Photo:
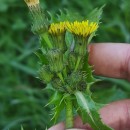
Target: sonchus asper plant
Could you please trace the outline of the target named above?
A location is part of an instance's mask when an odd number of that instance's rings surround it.
[[[95,33],[99,27],[100,16],[102,13],[102,8],[93,10],[88,17],[84,19],[80,19],[76,16],[75,18],[70,15],[64,14],[61,10],[61,15],[57,15],[57,19],[51,15],[52,19],[50,21],[41,8],[39,4],[39,0],[25,0],[25,1],[29,8],[32,19],[32,31],[39,37],[40,41],[40,53],[38,52],[36,53],[39,58],[41,63],[41,67],[38,72],[39,74],[39,78],[47,85],[46,89],[50,89],[55,93],[50,99],[49,103],[46,105],[53,105],[54,107],[52,111],[53,117],[52,115],[52,120],[56,123],[60,114],[64,110],[66,111],[65,118],[66,129],[74,128],[74,120],[73,116],[77,113],[82,119],[83,123],[87,123],[95,130],[113,130],[104,124],[101,119],[98,111],[102,105],[95,102],[93,100],[91,97],[91,93],[90,88],[97,80],[93,77],[92,72],[93,72],[92,67],[88,64],[88,60],[89,54],[87,50],[88,45]]]

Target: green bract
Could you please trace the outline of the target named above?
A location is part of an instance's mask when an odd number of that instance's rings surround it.
[[[74,21],[70,19],[72,18],[68,18],[69,15],[61,13],[61,18],[59,14],[55,23],[52,18],[49,22],[41,10],[41,9],[37,0],[26,0],[27,4],[30,5],[31,3],[31,7],[29,6],[30,12],[33,20],[33,24],[32,28],[33,32],[39,35],[41,44],[40,48],[42,53],[36,53],[40,59],[42,64],[39,70],[39,78],[50,87],[54,94],[50,99],[49,103],[46,105],[54,105],[54,109],[52,110],[53,114],[52,120],[56,123],[59,116],[63,110],[66,110],[66,128],[74,128],[73,117],[75,112],[81,116],[83,123],[89,123],[94,130],[113,130],[107,126],[102,122],[99,114],[98,113],[99,108],[103,105],[94,102],[91,97],[90,87],[97,81],[93,76],[92,73],[93,72],[92,68],[88,63],[88,58],[89,54],[87,51],[87,47],[93,36],[95,36],[95,33],[99,26],[99,22],[102,12],[102,8],[96,9],[89,15],[88,20],[84,19],[81,21],[77,21],[76,16]],[[66,15],[68,19],[65,19]]]

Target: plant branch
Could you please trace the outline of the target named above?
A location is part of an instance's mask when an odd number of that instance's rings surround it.
[[[76,72],[80,63],[81,57],[78,57],[77,62],[75,68],[74,72],[75,70]]]
[[[73,128],[73,109],[72,100],[70,96],[68,96],[66,100],[66,128]]]
[[[52,45],[49,39],[47,34],[45,32],[42,36],[45,41],[50,49],[52,48]]]

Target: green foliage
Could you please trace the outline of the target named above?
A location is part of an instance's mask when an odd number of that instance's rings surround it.
[[[17,112],[14,118],[14,113],[11,111],[9,102],[5,99],[9,99],[11,103],[14,92],[19,94],[19,86],[26,86],[25,93],[29,89],[33,91],[34,86],[38,96],[42,93],[41,88],[41,83],[36,78],[36,72],[38,67],[38,63],[37,57],[35,57],[33,53],[39,46],[36,37],[30,33],[30,26],[29,17],[27,12],[28,10],[23,1],[11,0],[0,0],[0,30],[1,28],[0,35],[0,89],[1,95],[0,102],[1,100],[0,107],[0,115],[1,119],[0,123],[1,129],[6,127],[6,126],[14,121],[16,123],[12,126],[10,125],[10,130],[20,129],[20,127],[24,122],[21,115]],[[86,16],[93,8],[102,6],[102,5],[106,4],[103,14],[102,18],[102,22],[99,29],[97,33],[99,36],[94,38],[92,42],[125,42],[130,43],[130,23],[129,25],[130,17],[129,15],[130,13],[129,7],[130,8],[129,0],[120,1],[118,0],[111,1],[109,0],[103,0],[97,1],[85,0],[79,1],[81,0],[65,0],[61,1],[57,0],[49,1],[41,0],[43,8],[49,10],[53,15],[57,10],[59,8],[68,8],[72,12],[78,12],[81,16]],[[91,88],[93,91],[95,96],[93,98],[98,102],[104,103],[108,103],[117,100],[128,98],[130,97],[129,90],[130,92],[129,82],[113,79],[102,78],[103,81],[96,84],[96,87]],[[39,105],[36,103],[37,108],[42,109],[41,111],[43,114],[39,114],[39,121],[41,117],[47,121],[42,120],[42,123],[38,124],[36,128],[39,129],[45,129],[45,126],[42,125],[49,121],[48,114],[42,115],[48,112],[48,109],[41,108],[41,104]],[[31,107],[26,103],[18,106],[17,109],[24,113],[25,117],[29,115]],[[23,124],[24,130],[34,129],[33,125],[35,122],[34,117],[30,122],[26,122],[26,128]],[[39,100],[43,103],[43,107],[48,97],[40,96],[38,100]],[[32,96],[28,94],[28,98],[25,98],[25,94],[19,98],[22,100],[29,100],[27,99]],[[2,110],[7,110],[4,114]],[[28,111],[24,109],[25,106],[28,110]],[[18,95],[15,99],[19,99]],[[33,114],[36,115],[35,111]],[[1,105],[4,103],[6,105]],[[19,119],[21,120],[19,124]],[[15,109],[15,106],[12,108]],[[47,124],[50,125],[50,123]]]
[[[2,19],[0,21],[0,27],[2,31],[0,33],[0,38],[1,36],[0,43],[0,65],[1,67],[0,72],[1,86],[14,86],[22,84],[26,84],[30,85],[30,76],[33,80],[34,79],[36,78],[32,77],[36,75],[37,65],[33,63],[36,61],[36,57],[35,57],[31,54],[38,48],[38,44],[36,44],[36,38],[34,37],[29,37],[31,36],[31,32],[30,34],[28,29],[26,32],[26,28],[28,28],[28,22],[29,18],[23,14],[26,14],[27,10],[28,9],[23,10],[24,7],[22,1],[18,3],[17,0],[11,0],[13,1],[7,0],[2,0],[0,3],[1,7],[2,7],[1,3],[5,5],[7,9],[2,11],[0,11],[0,15]],[[19,10],[19,12],[16,13],[16,10]],[[22,14],[20,11],[23,11]],[[26,45],[25,43],[26,41]]]
[[[72,22],[78,19],[80,21],[84,20],[83,19],[83,18],[80,14],[76,12],[72,12],[66,9],[62,10],[59,10],[57,14],[56,15],[52,15],[49,11],[49,14],[51,18],[50,22],[52,23],[53,21],[54,23],[57,22],[70,21]]]
[[[65,103],[63,99],[61,98],[63,98],[61,93],[57,92],[55,92],[55,93],[51,100],[49,104],[52,105],[54,105],[54,107],[52,111],[52,119],[51,119],[54,123],[55,125],[56,123],[59,118],[59,117],[65,106]]]
[[[48,107],[45,109],[43,109],[44,105],[47,103],[46,98],[47,96],[49,96],[44,93],[40,91],[42,90],[28,88],[27,86],[20,86],[18,87],[14,87],[13,89],[10,87],[9,87],[5,89],[5,87],[0,87],[0,98],[2,102],[1,101],[0,114],[1,118],[0,127],[1,130],[9,130],[7,129],[13,130],[17,129],[16,130],[20,129],[21,124],[25,130],[27,129],[31,129],[33,130],[36,128],[39,130],[44,130],[42,129],[46,127],[45,123],[47,123],[49,119],[48,113],[45,110],[50,108]]]
[[[90,95],[79,91],[75,92],[75,94],[79,107],[80,114],[84,123],[89,123],[94,130],[113,130],[107,126],[106,125],[102,123],[100,116],[98,112],[99,106],[98,108],[98,104],[97,104],[91,99]]]
[[[91,20],[90,21],[99,23],[100,22],[103,11],[104,6],[102,6],[102,7],[98,9],[99,8],[94,9],[89,15],[88,13],[87,19]]]

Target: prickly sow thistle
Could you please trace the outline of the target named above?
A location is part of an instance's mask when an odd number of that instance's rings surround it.
[[[54,109],[51,110],[53,115],[52,120],[56,123],[60,114],[61,114],[64,109],[67,113],[64,115],[65,119],[66,129],[73,128],[74,126],[73,119],[74,113],[78,114],[82,119],[83,123],[89,123],[91,127],[95,130],[113,130],[102,122],[99,113],[98,115],[98,110],[102,105],[94,102],[91,97],[91,93],[90,89],[91,85],[98,81],[93,77],[92,72],[93,72],[92,68],[88,63],[88,58],[89,54],[87,51],[87,47],[92,38],[97,30],[99,26],[100,15],[102,14],[102,8],[97,9],[92,12],[93,16],[87,19],[77,21],[76,19],[72,20],[61,17],[59,22],[59,17],[57,17],[57,20],[53,22],[48,20],[41,8],[39,4],[39,0],[25,0],[29,8],[32,19],[32,31],[39,36],[40,42],[40,53],[38,52],[36,53],[39,58],[41,62],[41,67],[38,72],[40,80],[47,85],[46,89],[51,89],[54,93],[47,105],[53,105]]]

